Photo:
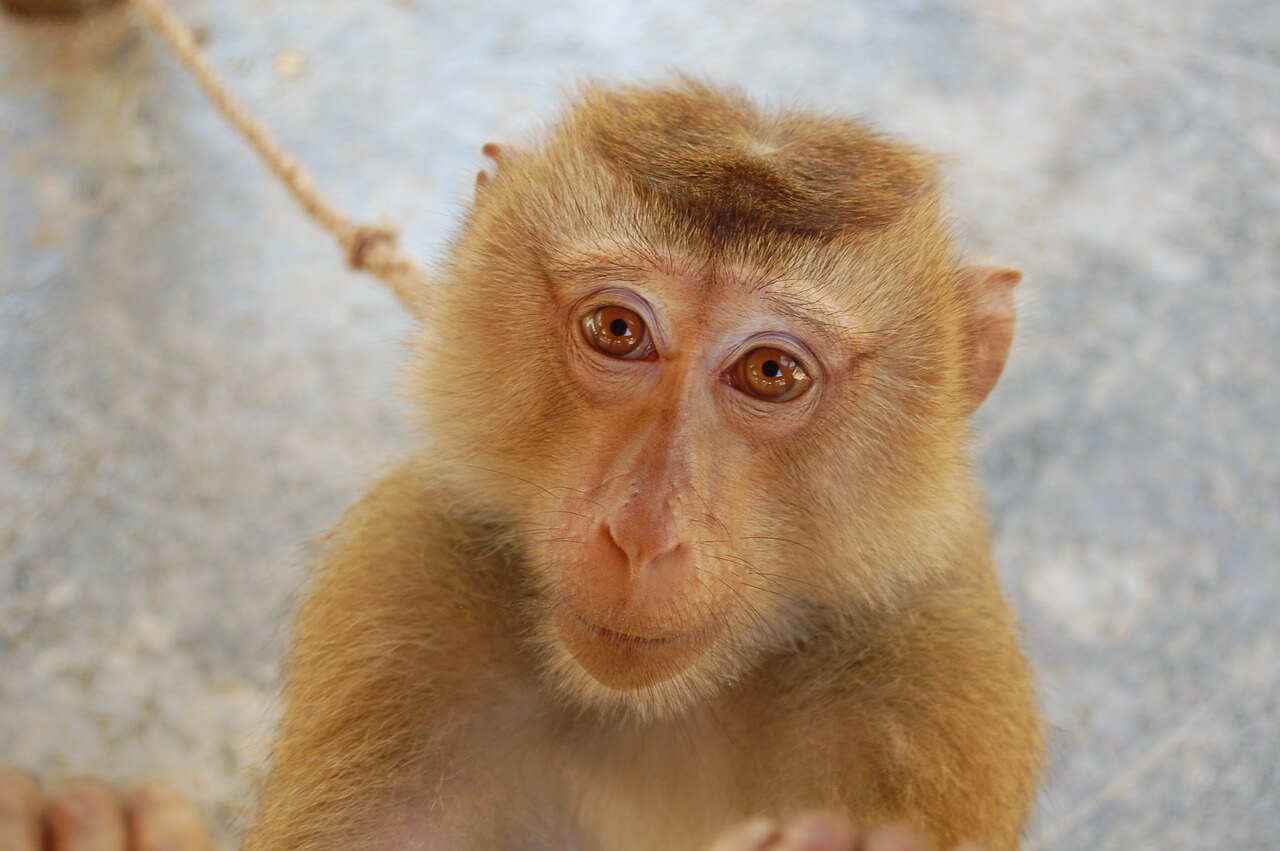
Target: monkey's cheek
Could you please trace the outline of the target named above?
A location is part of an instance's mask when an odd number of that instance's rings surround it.
[[[649,687],[674,678],[695,664],[715,641],[719,631],[718,624],[688,635],[659,639],[648,639],[625,635],[590,625],[561,606],[554,615],[555,626],[561,643],[582,668],[603,686],[622,691],[633,691]]]

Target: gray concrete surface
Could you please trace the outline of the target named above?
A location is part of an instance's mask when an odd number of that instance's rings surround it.
[[[769,96],[858,112],[951,156],[955,211],[972,249],[1025,267],[1025,326],[1010,371],[982,417],[981,454],[1007,587],[1024,618],[1054,730],[1054,758],[1032,849],[1256,849],[1280,847],[1280,440],[1280,5],[1272,1],[788,0],[534,3],[425,0],[175,0],[176,9],[203,29],[211,58],[346,207],[404,220],[410,245],[437,257],[489,139],[511,138],[553,109],[563,88],[586,73],[630,80],[688,68]],[[270,729],[281,633],[312,537],[405,448],[408,438],[396,392],[406,318],[378,285],[343,271],[337,254],[212,113],[190,82],[123,11],[71,26],[0,21],[0,757],[56,779],[91,772],[122,782],[164,774],[210,805],[223,836],[233,837]]]

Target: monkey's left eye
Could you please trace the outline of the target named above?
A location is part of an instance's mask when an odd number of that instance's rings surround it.
[[[602,353],[614,358],[632,360],[648,360],[655,355],[647,324],[637,312],[621,306],[610,305],[598,308],[587,314],[582,321],[582,328],[588,343]]]
[[[807,392],[813,381],[799,360],[785,350],[771,346],[761,346],[750,351],[741,357],[731,369],[729,376],[730,382],[734,387],[759,399],[772,402],[783,402],[792,400]]]

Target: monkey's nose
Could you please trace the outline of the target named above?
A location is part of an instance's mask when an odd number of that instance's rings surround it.
[[[613,519],[605,523],[604,528],[609,544],[625,558],[633,575],[651,566],[656,568],[666,557],[675,555],[683,546],[673,524],[669,522],[646,522],[636,518],[629,521]]]
[[[662,635],[681,630],[676,624],[690,597],[699,587],[696,564],[691,549],[673,536],[652,534],[652,529],[637,530],[636,536],[629,535],[627,526],[601,522],[587,538],[583,561],[569,564],[561,591],[568,606],[585,620],[615,630],[643,635]]]
[[[597,556],[593,561],[595,569],[589,583],[592,587],[594,601],[613,617],[633,618],[642,623],[656,623],[669,619],[678,602],[686,598],[695,582],[696,570],[690,549],[675,535],[674,524],[668,524],[666,528],[614,522],[602,524],[596,538]]]

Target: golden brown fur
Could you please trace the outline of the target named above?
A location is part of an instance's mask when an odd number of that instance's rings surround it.
[[[376,486],[333,534],[299,620],[272,776],[250,849],[360,847],[698,849],[741,817],[833,806],[863,823],[910,821],[946,847],[966,839],[1012,849],[1032,801],[1041,758],[1041,727],[1011,614],[996,585],[979,498],[968,466],[969,416],[998,376],[1012,328],[1009,273],[962,266],[943,223],[928,159],[851,121],[754,107],[741,98],[687,82],[656,89],[588,89],[548,136],[501,158],[453,248],[436,320],[420,334],[412,380],[427,435],[418,458]],[[688,544],[698,586],[644,622],[646,630],[713,621],[717,638],[692,661],[664,663],[628,686],[586,671],[552,625],[551,611],[580,590],[585,521],[612,499],[610,471],[645,469],[680,483],[662,509]],[[805,323],[824,362],[821,387],[795,406],[765,409],[696,382],[699,352],[758,322]],[[567,321],[584,293],[623,282],[660,304],[679,339],[671,378],[641,379],[582,361]]]
[[[587,148],[625,177],[638,192],[663,204],[685,229],[728,235],[734,231],[781,232],[820,238],[890,224],[932,187],[927,159],[873,132],[864,125],[851,119],[780,111],[766,114],[735,93],[720,93],[690,81],[681,86],[657,90],[637,88],[617,90],[587,89],[571,119],[573,134],[581,134]]]

